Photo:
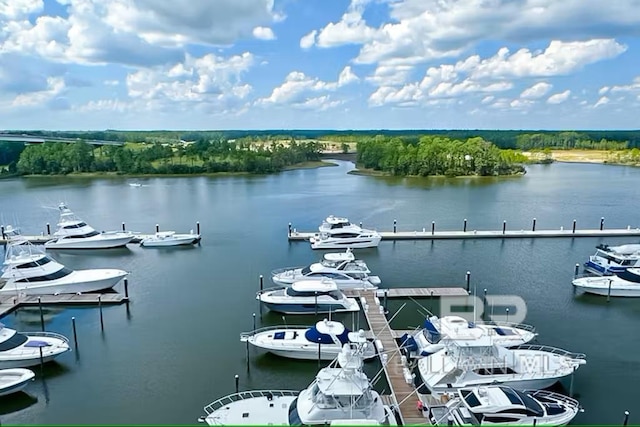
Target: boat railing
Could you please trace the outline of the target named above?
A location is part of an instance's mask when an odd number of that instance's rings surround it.
[[[267,288],[262,289],[257,292],[257,294],[258,296],[264,293],[273,291],[277,290],[286,289],[287,287],[288,286],[277,285],[279,286],[275,286]]]
[[[29,337],[38,337],[55,338],[63,341],[67,344],[69,344],[69,339],[65,336],[57,333],[51,332],[47,332],[43,331],[41,332],[38,331],[34,332],[25,332],[21,334],[28,336]]]
[[[582,353],[576,353],[555,347],[550,346],[546,345],[526,344],[522,344],[514,347],[511,347],[510,350],[526,350],[541,351],[567,357],[571,359],[579,359],[583,360],[586,359],[586,354]]]
[[[560,401],[567,404],[571,406],[579,407],[580,405],[579,401],[568,396],[559,393],[553,392],[546,390],[524,390],[523,392],[528,394],[533,397],[537,399],[555,401]]]
[[[259,333],[270,331],[281,330],[298,330],[302,329],[306,330],[312,327],[308,325],[280,325],[276,326],[269,326],[256,329],[252,331],[244,332],[240,332],[240,338],[242,342],[244,342],[253,336]]]
[[[292,276],[294,271],[295,270],[304,268],[304,266],[297,266],[295,267],[286,267],[275,269],[271,271],[271,275],[273,278],[273,276],[287,272],[291,272],[288,275]]]
[[[228,395],[217,400],[206,406],[204,409],[207,415],[211,415],[216,410],[234,402],[252,398],[263,397],[271,398],[276,397],[297,396],[300,391],[284,390],[258,390],[256,391],[245,391]]]
[[[478,325],[485,325],[503,327],[509,327],[517,329],[521,329],[534,334],[536,330],[535,326],[531,325],[511,322],[499,321],[483,321],[482,323],[478,322]]]

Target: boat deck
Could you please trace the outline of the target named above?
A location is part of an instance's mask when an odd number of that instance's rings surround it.
[[[117,293],[106,293],[104,294],[90,293],[84,294],[70,294],[48,295],[26,295],[18,296],[6,295],[0,296],[0,318],[7,314],[22,306],[55,305],[63,306],[76,305],[96,305],[100,304],[111,305],[116,305],[129,301],[129,298],[124,295]]]

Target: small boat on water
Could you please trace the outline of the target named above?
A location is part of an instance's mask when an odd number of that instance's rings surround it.
[[[572,280],[572,283],[575,288],[587,293],[606,296],[621,297],[640,297],[640,268],[629,268],[612,276],[592,277],[583,277]]]
[[[259,292],[256,298],[272,311],[288,314],[305,314],[359,311],[359,306],[357,301],[353,298],[347,298],[344,293],[339,290],[335,282],[328,280],[317,281],[315,280],[304,280],[295,282],[289,287],[267,290]]]
[[[443,405],[434,405],[428,408],[429,412],[428,417],[432,425],[443,426],[447,425],[466,426],[493,425],[528,425],[563,426],[572,421],[581,409],[578,401],[565,395],[544,390],[527,390],[521,391],[502,385],[493,385],[460,389]]]
[[[376,352],[373,343],[366,340],[364,336],[364,331],[351,332],[340,322],[324,319],[311,327],[289,326],[277,326],[264,328],[241,334],[240,338],[241,342],[247,342],[252,345],[282,357],[297,359],[314,360],[334,360],[341,351],[344,344],[363,343],[363,359],[370,359],[376,356]]]
[[[371,272],[365,262],[361,260],[356,260],[350,248],[347,251],[338,253],[326,253],[321,261],[305,267],[291,267],[279,269],[272,271],[272,280],[276,285],[287,286],[296,281],[303,280],[318,280],[329,279],[335,281],[339,288],[344,289],[376,289],[381,283],[379,277],[370,275]]]
[[[197,420],[212,426],[221,425],[352,425],[360,424],[371,425],[397,425],[396,417],[390,407],[383,403],[381,396],[374,389],[368,377],[363,371],[363,346],[358,344],[345,344],[335,361],[318,372],[314,381],[305,389],[299,392],[286,390],[262,390],[241,392],[226,396],[211,403],[204,408],[206,415]]]
[[[201,238],[200,234],[194,234],[192,229],[191,232],[187,234],[176,234],[175,231],[163,231],[157,232],[153,235],[142,239],[140,242],[140,246],[145,247],[165,247],[187,245],[191,245],[200,242]]]
[[[42,363],[49,362],[64,353],[70,351],[69,340],[64,336],[56,333],[48,332],[19,332],[7,327],[0,323],[0,369],[13,368],[23,368],[40,365],[42,356]]]
[[[325,219],[319,227],[319,232],[310,238],[310,241],[312,249],[335,249],[358,248],[366,248],[377,247],[381,240],[381,236],[377,231],[365,229],[357,225],[353,224],[346,218],[331,215]]]
[[[617,246],[600,245],[596,246],[597,251],[594,255],[590,256],[588,261],[584,265],[585,270],[597,275],[610,275],[622,272],[631,267],[640,267],[640,244],[627,244],[623,245]]]
[[[17,368],[12,369],[0,369],[0,396],[2,396],[18,392],[24,389],[29,383],[33,381],[35,377],[35,373],[29,369]]]
[[[121,247],[126,245],[133,239],[134,235],[129,232],[112,231],[106,232],[99,232],[78,217],[62,202],[58,207],[60,214],[60,218],[57,225],[58,229],[53,233],[54,238],[45,243],[45,249],[103,249]]]
[[[470,322],[459,316],[445,316],[441,318],[433,316],[426,319],[422,328],[411,334],[404,334],[400,340],[401,347],[408,351],[411,357],[416,358],[428,356],[444,348],[446,341],[456,340],[471,341],[489,337],[493,344],[505,347],[511,347],[525,344],[533,340],[537,335],[534,327],[529,325],[501,322]]]
[[[28,240],[21,236],[16,236],[11,238],[5,250],[5,257],[2,272],[0,276],[0,294],[16,294],[33,295],[78,293],[93,292],[111,288],[130,273],[117,269],[99,269],[73,270],[64,266],[46,254],[40,247],[30,244]]]

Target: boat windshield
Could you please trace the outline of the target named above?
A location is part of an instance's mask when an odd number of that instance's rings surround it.
[[[310,273],[311,271],[311,270],[310,266],[306,266],[308,267],[304,267],[301,271],[302,275],[306,275]]]
[[[10,338],[0,343],[0,352],[7,351],[13,349],[22,345],[28,341],[28,336],[15,332]]]
[[[335,261],[323,259],[320,263],[321,263],[322,266],[330,268],[336,268],[339,266],[341,261]]]
[[[16,266],[17,269],[23,269],[32,268],[44,265],[52,261],[49,257],[45,256],[35,261],[17,265]]]
[[[79,235],[70,235],[65,238],[86,238],[96,236],[100,234],[100,233],[96,231],[92,231],[90,232],[85,234]]]
[[[298,398],[296,397],[291,403],[289,407],[289,413],[288,417],[289,425],[293,426],[298,425],[303,425],[297,409],[297,402]]]
[[[81,228],[86,226],[88,225],[84,222],[79,222],[81,223],[69,225],[62,227],[65,229],[72,229]]]
[[[634,273],[628,270],[624,270],[619,273],[617,273],[617,276],[624,280],[629,281],[629,282],[640,283],[640,275]]]
[[[15,282],[25,283],[23,282],[29,283],[47,281],[52,281],[67,276],[74,271],[66,267],[63,268],[53,273],[46,275],[39,276],[20,279]]]
[[[542,417],[544,414],[544,410],[542,406],[534,399],[527,394],[523,392],[511,389],[502,388],[504,392],[512,403],[520,403],[518,402],[514,402],[510,396],[511,393],[516,395],[522,402],[522,403],[526,408],[530,415],[537,417]]]

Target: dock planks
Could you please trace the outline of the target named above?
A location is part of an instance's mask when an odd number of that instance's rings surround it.
[[[129,300],[127,296],[117,293],[107,293],[103,294],[89,293],[84,294],[69,294],[47,295],[24,295],[20,296],[4,295],[0,297],[0,317],[5,315],[22,306],[55,305],[67,306],[80,305],[97,305],[100,303],[107,305],[112,305],[121,304]]]

